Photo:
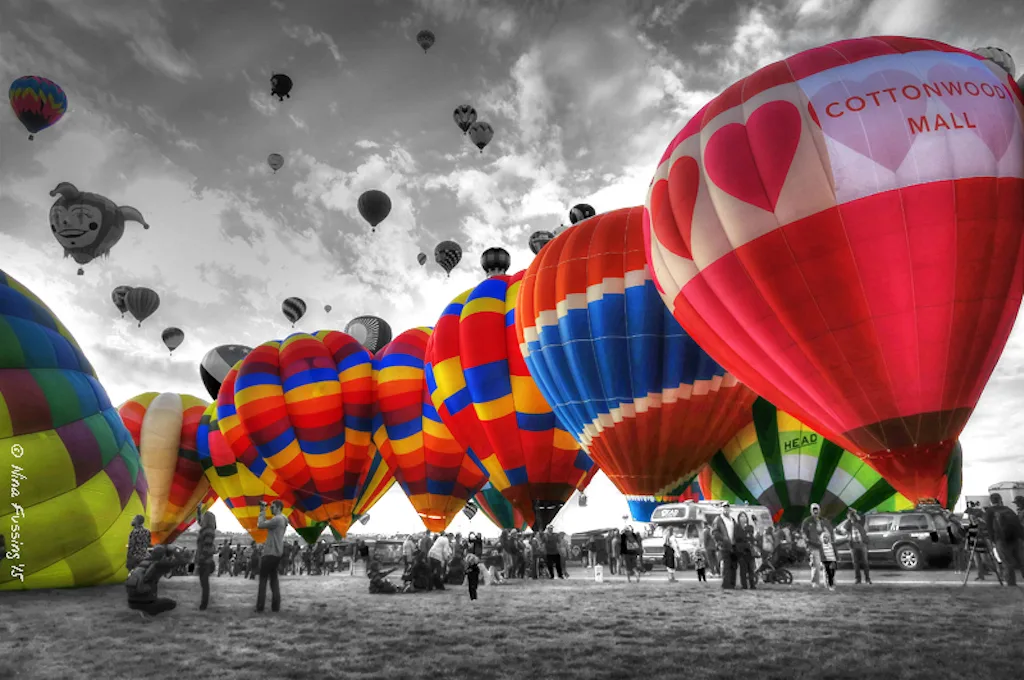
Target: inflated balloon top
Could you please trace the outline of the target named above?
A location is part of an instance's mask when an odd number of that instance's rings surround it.
[[[55,124],[61,119],[68,109],[68,100],[61,87],[52,81],[38,76],[23,76],[13,81],[9,89],[9,99],[12,109],[19,120],[29,133],[29,139],[33,140],[37,133]]]
[[[117,286],[112,292],[111,296],[113,302],[121,314],[122,318],[127,311],[126,296],[132,290],[131,286]]]
[[[270,80],[272,87],[272,96],[277,96],[281,102],[285,98],[290,98],[290,92],[293,87],[293,82],[291,78],[284,74],[273,74]]]
[[[379,190],[370,190],[365,192],[359,197],[357,206],[361,215],[371,226],[373,231],[375,231],[375,227],[387,217],[390,213],[392,206],[390,198],[387,194]]]
[[[467,134],[470,127],[477,119],[477,112],[472,106],[464,104],[457,107],[453,113],[453,118],[458,127],[462,130],[463,134]]]
[[[596,210],[591,206],[587,204],[576,204],[570,211],[569,215],[571,224],[574,225],[580,222],[596,215]]]
[[[1003,49],[996,47],[981,47],[973,50],[974,53],[991,60],[1005,70],[1009,75],[1012,80],[1016,75],[1016,70],[1015,63],[1011,55]]]
[[[175,327],[168,327],[162,333],[162,340],[171,353],[180,346],[183,341],[185,336],[183,331],[179,328]]]
[[[419,32],[416,37],[417,42],[424,51],[425,54],[435,42],[435,34],[430,30],[423,29]]]
[[[472,124],[468,130],[468,135],[473,143],[482,152],[492,139],[494,134],[493,128],[488,122],[478,121]]]
[[[284,159],[282,155],[277,153],[273,153],[268,156],[267,162],[269,166],[275,174],[278,170],[282,168],[284,164]]]
[[[371,354],[375,354],[392,341],[392,330],[389,324],[382,318],[370,315],[364,315],[352,319],[343,330],[361,343]]]
[[[212,399],[216,399],[222,384],[231,368],[251,352],[252,348],[241,345],[222,345],[212,349],[206,353],[201,361],[199,370],[201,379]]]
[[[71,256],[80,265],[87,264],[97,257],[109,255],[111,248],[119,242],[123,235],[126,219],[142,224],[144,229],[150,228],[138,210],[129,206],[118,206],[105,196],[88,192],[82,192],[69,182],[61,182],[49,195],[58,197],[50,209],[49,220],[52,233],[64,250],[65,257]],[[78,274],[83,274],[84,270],[79,267]]]
[[[282,302],[282,312],[287,319],[291,322],[293,329],[295,323],[303,317],[307,309],[305,301],[297,297],[290,297]]]
[[[133,516],[144,513],[149,492],[136,447],[91,366],[72,335],[47,306],[28,289],[0,269],[0,397],[0,447],[4,460],[4,502],[0,507],[0,536],[6,537],[5,554],[0,571],[0,590],[88,586],[122,582],[126,576],[124,548]],[[12,488],[18,495],[6,495]]]
[[[160,307],[160,298],[158,294],[150,288],[142,287],[136,287],[129,290],[125,296],[125,305],[127,309],[138,322],[138,326],[141,327],[142,322],[153,314]]]
[[[494,276],[506,274],[511,265],[511,259],[510,255],[505,249],[497,247],[493,247],[485,250],[481,257],[480,261],[481,267],[487,276]]]
[[[760,395],[841,446],[865,458],[908,499],[946,498],[940,482],[952,451],[997,362],[1020,306],[1024,279],[1024,111],[1020,92],[994,61],[933,40],[879,37],[848,40],[804,52],[766,67],[728,88],[693,117],[664,153],[647,198],[648,261],[665,300],[685,329],[717,360]]]
[[[417,260],[418,264],[422,266],[426,264],[427,260],[428,259],[426,254],[422,252],[420,252],[417,256]]]
[[[456,267],[461,260],[463,253],[461,246],[457,243],[453,241],[443,241],[435,247],[434,254],[435,262],[445,270],[446,274],[450,276],[451,271]]]
[[[529,239],[529,246],[534,255],[539,254],[542,248],[556,236],[553,232],[543,230],[539,230],[532,233]]]

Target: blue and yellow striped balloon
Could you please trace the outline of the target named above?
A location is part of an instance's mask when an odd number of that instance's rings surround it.
[[[61,87],[52,81],[38,76],[23,76],[13,81],[9,89],[9,100],[14,113],[29,133],[29,140],[34,139],[35,134],[55,124],[61,119],[68,109],[68,99]]]

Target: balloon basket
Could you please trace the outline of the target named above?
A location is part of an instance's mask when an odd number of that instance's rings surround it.
[[[35,138],[34,134],[30,134],[28,137],[29,140],[31,141],[35,139]]]

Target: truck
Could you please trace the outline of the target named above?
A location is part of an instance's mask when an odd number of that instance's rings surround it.
[[[988,490],[990,494],[995,493],[1000,493],[1004,505],[1012,508],[1015,507],[1013,502],[1015,498],[1019,496],[1024,497],[1024,482],[1002,482],[990,486]],[[990,503],[985,503],[986,506]]]
[[[651,518],[652,531],[643,539],[643,556],[644,568],[648,570],[664,565],[664,532],[667,527],[674,527],[677,538],[677,545],[681,552],[676,555],[676,569],[691,569],[696,549],[701,546],[704,526],[710,526],[721,513],[725,501],[696,501],[688,500],[681,503],[667,504],[655,508]],[[734,519],[741,511],[755,519],[759,527],[772,526],[772,517],[770,511],[765,506],[732,506],[732,515]]]

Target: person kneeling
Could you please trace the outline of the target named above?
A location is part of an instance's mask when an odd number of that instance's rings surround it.
[[[370,580],[369,591],[372,594],[392,594],[398,592],[397,587],[388,580],[386,577],[397,569],[393,568],[385,572],[381,572],[380,563],[375,560],[369,563],[367,570],[367,576]]]
[[[173,554],[168,552],[165,546],[160,545],[153,548],[151,552],[129,575],[125,583],[127,591],[129,608],[139,611],[142,619],[148,621],[150,617],[175,608],[177,603],[169,598],[158,598],[158,588],[161,578],[175,567],[177,562]]]

